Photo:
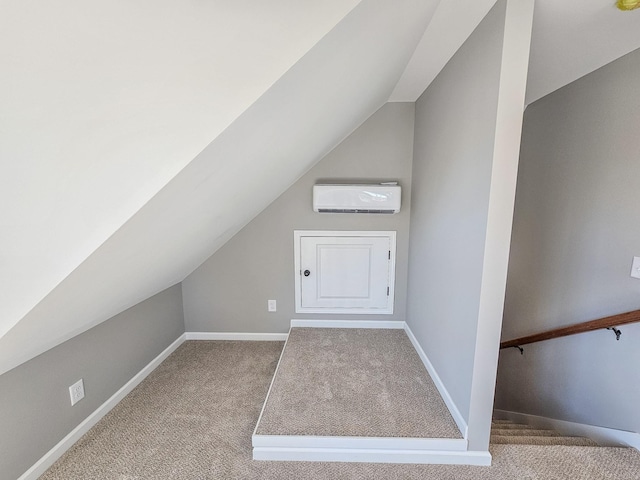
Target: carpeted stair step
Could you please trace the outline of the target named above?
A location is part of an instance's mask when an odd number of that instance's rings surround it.
[[[640,476],[640,452],[632,448],[580,446],[516,445],[504,445],[490,445],[490,451],[493,457],[493,466],[488,468],[494,469],[499,466],[501,459],[508,459],[511,466],[517,468],[501,475],[493,472],[487,475],[487,479],[499,479],[576,480],[638,480]],[[446,478],[475,478],[463,476],[457,477],[453,475]],[[525,468],[521,467],[525,460],[529,462]]]
[[[552,430],[542,429],[535,429],[531,428],[527,429],[492,429],[491,433],[496,435],[503,436],[561,436],[561,434],[557,432]]]
[[[508,420],[494,419],[493,421],[492,419],[492,424],[504,424],[502,425],[510,424],[514,424],[514,422],[510,420]]]
[[[515,423],[509,420],[495,420],[492,422],[491,439],[491,443],[495,445],[499,444],[551,446],[581,446],[598,447],[597,443],[587,438],[577,437],[565,436],[553,430],[539,428],[534,426]]]
[[[497,423],[493,422],[492,425],[492,429],[518,429],[516,430],[525,429],[538,429],[537,427],[530,425],[519,424],[513,423]]]
[[[495,445],[500,444],[525,445],[538,445],[542,446],[546,445],[577,446],[589,446],[598,447],[597,443],[589,439],[581,437],[551,436],[517,436],[509,435],[505,436],[501,435],[491,435],[490,443]]]

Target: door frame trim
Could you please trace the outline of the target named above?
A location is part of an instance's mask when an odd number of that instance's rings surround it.
[[[394,310],[395,296],[396,250],[396,231],[326,231],[304,230],[294,230],[294,273],[295,295],[295,312],[302,314],[310,313],[356,315],[392,315]],[[300,249],[301,245],[301,237],[388,237],[390,242],[391,257],[389,265],[389,297],[390,303],[387,308],[383,309],[363,308],[328,308],[318,307],[306,308],[302,307],[301,290],[302,286],[301,281]]]

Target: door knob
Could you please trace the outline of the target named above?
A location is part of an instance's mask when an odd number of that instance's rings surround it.
[[[305,270],[304,272],[304,276],[307,277],[310,275],[310,271],[309,270]]]

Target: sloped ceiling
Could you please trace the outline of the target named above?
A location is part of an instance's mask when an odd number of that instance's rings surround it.
[[[615,7],[615,0],[584,0],[577,2],[550,0],[536,0],[533,27],[526,102],[528,104],[560,88],[640,47],[640,10],[622,12]]]
[[[390,102],[415,102],[436,77],[486,15],[496,2],[496,0],[441,0],[413,55],[389,98]]]
[[[584,0],[577,2],[554,0],[536,0],[527,86],[526,103],[529,104],[640,47],[640,10],[622,12],[615,7],[615,0]],[[433,17],[401,78],[391,94],[389,101],[416,101],[494,4],[496,0],[441,0]]]
[[[48,99],[55,91],[42,92],[43,100],[54,103],[36,132],[12,131],[22,139],[8,154],[32,161],[29,167],[12,166],[6,183],[19,183],[28,191],[12,188],[20,213],[8,219],[23,229],[12,235],[12,257],[22,258],[9,272],[25,267],[18,286],[3,278],[12,297],[34,289],[38,292],[12,302],[11,319],[22,318],[0,341],[0,374],[184,278],[386,101],[412,54],[437,5],[437,0],[362,1],[352,9],[354,2],[270,2],[268,9],[281,3],[283,11],[301,4],[296,21],[302,22],[311,8],[310,17],[320,16],[324,26],[298,25],[295,30],[303,39],[308,30],[319,34],[350,10],[317,44],[307,37],[306,54],[293,63],[301,48],[290,48],[287,43],[299,41],[290,36],[267,52],[251,44],[243,54],[232,36],[220,43],[248,61],[270,64],[282,50],[290,62],[277,60],[281,69],[292,63],[288,70],[262,78],[259,72],[247,73],[248,66],[236,77],[219,69],[215,55],[201,49],[193,63],[212,61],[212,71],[193,81],[194,71],[185,71],[180,60],[182,47],[163,37],[167,33],[151,21],[144,24],[158,35],[162,47],[175,51],[175,59],[162,58],[147,81],[133,81],[125,103],[108,94],[94,116],[91,102],[107,85],[95,85],[93,95],[79,101],[86,116],[65,110],[65,102]],[[253,6],[266,3],[233,1],[212,3],[236,14],[233,5],[241,4],[245,15],[254,16]],[[255,10],[256,21],[267,18],[280,29],[295,19]],[[264,81],[249,89],[258,100],[234,92],[234,79],[241,88],[255,74]],[[225,76],[226,90],[207,96],[207,89],[217,90],[216,75]],[[151,81],[166,74],[176,87],[163,91],[164,80]],[[240,37],[244,36],[229,25],[232,15],[219,23]],[[72,47],[84,36],[73,35],[61,50]],[[60,134],[50,125],[57,117],[66,130]],[[42,295],[47,294],[24,318],[21,313]],[[31,288],[27,283],[41,273],[47,278]],[[131,68],[146,58],[139,52],[130,59]],[[133,21],[138,36],[146,38],[150,34]],[[24,115],[38,118],[38,107],[27,102],[32,110]],[[96,67],[110,72],[96,52]],[[167,29],[176,12],[164,12]],[[24,98],[13,101],[12,111],[19,111]],[[42,67],[40,82],[48,83],[47,69]],[[117,133],[100,131],[106,121]],[[43,258],[36,261],[24,258],[33,252]],[[88,51],[83,58],[68,62],[92,61]],[[128,68],[114,67],[124,79]],[[18,94],[28,97],[28,91],[14,86]],[[30,185],[34,174],[43,187]],[[195,17],[206,13],[192,10],[187,17]],[[226,110],[245,111],[235,118]],[[73,126],[65,126],[69,116],[76,120]],[[191,45],[204,40],[202,31]],[[94,30],[88,25],[86,35],[92,38]],[[23,146],[32,137],[34,146]],[[194,124],[207,121],[206,128]],[[202,105],[196,96],[207,98]]]
[[[296,0],[179,2],[166,0],[41,2],[30,0],[7,0],[0,3],[0,157],[3,163],[0,178],[0,224],[3,230],[0,239],[0,337],[96,249],[274,83],[353,8],[359,0],[300,1]]]

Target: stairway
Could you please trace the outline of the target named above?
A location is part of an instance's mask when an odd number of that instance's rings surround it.
[[[587,479],[592,480],[640,480],[640,452],[634,448],[609,446],[600,446],[592,440],[584,437],[565,436],[555,431],[524,424],[518,424],[508,420],[493,420],[492,424],[490,449],[492,456],[492,467],[499,471],[513,471],[513,478],[523,478],[541,480]],[[494,478],[504,478],[497,474]]]
[[[540,429],[533,426],[515,423],[509,420],[493,420],[491,434],[490,443],[494,445],[499,444],[524,445],[541,445],[550,446],[554,445],[573,446],[593,446],[598,447],[597,443],[590,439],[582,437],[564,436],[554,430]]]

